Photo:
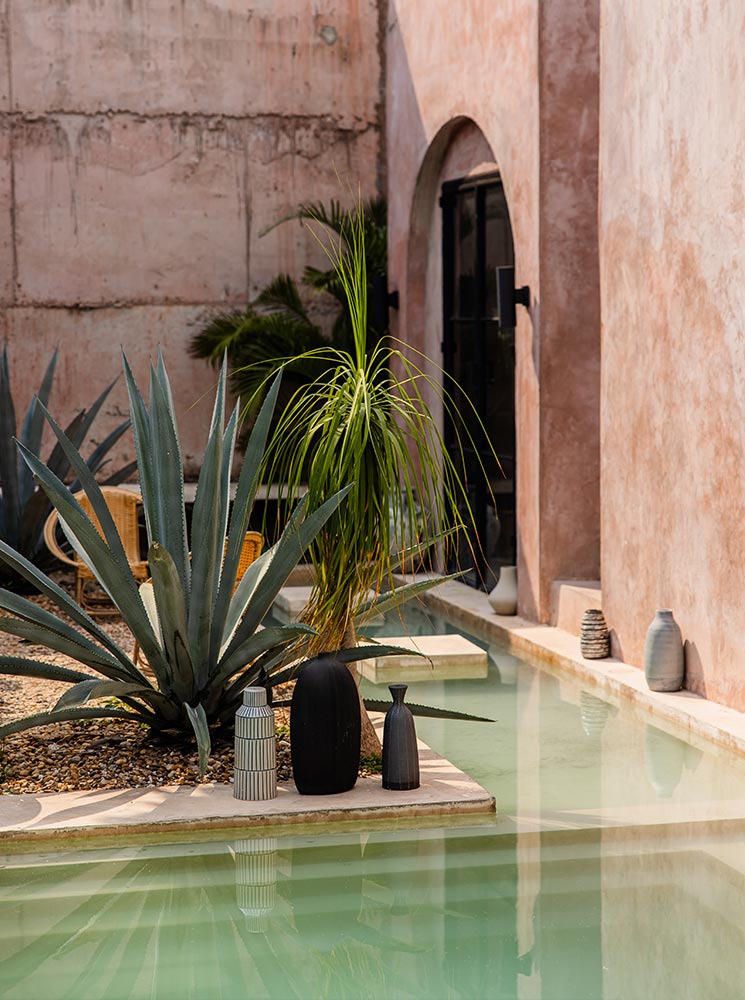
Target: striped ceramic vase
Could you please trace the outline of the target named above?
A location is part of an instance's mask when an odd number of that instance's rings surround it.
[[[276,747],[274,727],[274,713],[267,703],[266,689],[262,687],[248,687],[243,692],[243,704],[236,713],[235,734],[234,797],[245,800],[264,800],[276,797]]]

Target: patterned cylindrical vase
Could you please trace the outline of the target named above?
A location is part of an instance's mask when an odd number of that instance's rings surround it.
[[[267,703],[267,693],[265,687],[249,687],[243,690],[243,703],[236,713],[235,732],[234,797],[244,800],[264,800],[275,798],[277,794],[276,779],[276,745],[274,727],[274,713]]]
[[[668,609],[657,610],[656,615],[647,632],[644,654],[644,671],[650,691],[669,692],[680,690],[683,685],[685,667],[684,652],[681,631],[674,619],[672,611]]]
[[[584,658],[593,659],[599,659],[608,657],[610,652],[609,633],[602,610],[598,609],[589,609],[584,612],[581,626],[580,637],[581,652]]]
[[[501,615],[515,615],[517,611],[518,596],[517,585],[517,571],[515,566],[501,566],[498,582],[488,596],[488,602],[495,613]]]
[[[325,795],[347,792],[355,785],[359,773],[361,727],[360,704],[357,685],[349,669],[341,662],[328,657],[320,657],[307,663],[299,674],[292,697],[290,717],[290,734],[294,781],[298,792],[305,795]]]
[[[382,765],[382,788],[392,790],[408,790],[418,788],[420,784],[419,759],[414,719],[410,710],[404,703],[404,696],[407,689],[407,684],[393,684],[388,686],[393,698],[393,704],[386,714],[384,725]]]

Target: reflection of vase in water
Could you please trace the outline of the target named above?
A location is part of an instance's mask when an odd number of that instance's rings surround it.
[[[660,798],[671,798],[681,778],[688,748],[687,744],[653,726],[647,725],[645,739],[645,767],[648,780]]]
[[[500,685],[515,686],[517,683],[519,667],[519,662],[518,658],[506,652],[502,646],[494,645],[488,646],[488,655],[489,659],[498,672]]]
[[[276,849],[277,843],[275,838],[255,838],[236,841],[234,845],[235,873],[237,905],[245,917],[248,930],[255,933],[265,932],[268,928],[268,919],[276,903],[277,895]]]
[[[599,737],[602,733],[611,710],[611,706],[606,702],[583,690],[580,694],[580,714],[583,731],[588,737],[595,738]]]

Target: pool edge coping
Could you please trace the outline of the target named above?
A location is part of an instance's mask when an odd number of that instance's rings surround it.
[[[0,794],[0,845],[78,837],[115,836],[222,829],[227,830],[308,826],[406,821],[431,825],[433,821],[450,822],[456,817],[496,817],[496,798],[465,773],[419,740],[421,787],[407,791],[384,791],[381,776],[361,777],[349,792],[328,796],[300,796],[292,782],[279,784],[277,798],[263,802],[234,799],[232,784],[218,783],[114,789],[92,789],[56,793]],[[383,715],[374,715],[375,728],[382,729]],[[77,819],[54,819],[73,810]],[[45,825],[19,825],[34,822]]]
[[[595,660],[582,657],[579,638],[554,626],[531,622],[518,616],[496,615],[489,606],[487,595],[456,581],[448,581],[421,597],[424,605],[483,640],[492,639],[514,655],[525,656],[556,673],[581,680],[597,692],[608,694],[630,702],[645,715],[670,725],[675,731],[696,737],[741,757],[745,756],[745,713],[709,700],[698,694],[684,690],[666,693],[650,691],[641,668],[612,657]],[[405,577],[408,583],[415,577]]]

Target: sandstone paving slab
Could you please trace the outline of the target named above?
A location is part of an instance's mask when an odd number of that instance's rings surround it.
[[[488,657],[486,651],[461,635],[455,634],[437,634],[410,636],[385,636],[385,642],[390,645],[410,649],[412,653],[402,653],[371,658],[360,662],[359,669],[363,677],[375,683],[407,683],[432,680],[485,678],[488,673]]]
[[[257,802],[235,800],[232,785],[224,784],[90,791],[50,794],[0,796],[0,841],[127,833],[247,827],[410,818],[424,818],[495,814],[495,799],[467,775],[420,742],[421,786],[411,791],[384,791],[380,776],[361,778],[350,792],[329,796],[301,796],[292,783],[279,786],[277,799]]]

